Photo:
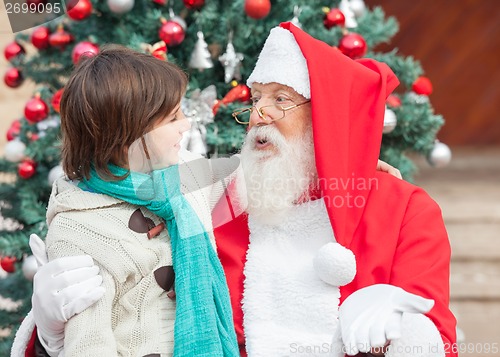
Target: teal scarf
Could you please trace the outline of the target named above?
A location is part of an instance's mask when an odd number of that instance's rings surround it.
[[[186,356],[229,357],[240,356],[233,324],[231,307],[227,284],[221,264],[210,242],[209,237],[196,213],[181,193],[178,164],[161,170],[156,170],[149,174],[133,172],[122,181],[105,181],[92,169],[88,180],[81,181],[91,190],[117,198],[135,205],[143,206],[166,221],[166,225],[171,239],[173,266],[175,272],[176,312],[174,331],[174,357]],[[110,169],[113,174],[120,176],[126,173],[125,169],[110,164]]]

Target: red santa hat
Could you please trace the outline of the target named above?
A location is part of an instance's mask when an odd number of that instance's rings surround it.
[[[264,84],[274,82],[286,85],[305,97],[311,100],[312,120],[316,163],[322,193],[337,241],[345,247],[349,247],[352,236],[362,214],[367,197],[370,191],[380,150],[386,98],[399,83],[396,77],[387,65],[371,59],[353,60],[341,53],[338,49],[312,37],[289,22],[272,29],[264,45],[255,67],[247,82],[250,87],[255,81]]]

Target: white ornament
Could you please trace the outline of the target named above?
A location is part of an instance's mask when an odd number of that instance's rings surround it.
[[[50,170],[48,174],[48,182],[49,186],[53,186],[52,185],[57,179],[61,177],[65,174],[61,165],[57,165]]]
[[[430,153],[427,159],[430,165],[434,167],[442,167],[448,165],[451,160],[452,155],[449,147],[445,144],[441,142],[436,141],[433,148]]]
[[[350,7],[353,12],[354,12],[355,16],[359,18],[360,17],[366,12],[366,6],[363,0],[350,0]]]
[[[183,113],[187,116],[191,124],[191,130],[184,133],[180,144],[182,148],[203,155],[207,154],[206,134],[207,132],[206,125],[213,122],[214,115],[213,112],[213,108],[217,95],[215,85],[211,85],[202,90],[196,89],[191,93],[190,98],[183,97],[181,104]]]
[[[48,117],[48,118],[41,121],[36,124],[38,132],[42,132],[47,130],[50,128],[56,128],[60,126],[60,117],[57,115],[52,115]]]
[[[339,10],[344,14],[345,18],[345,27],[348,28],[355,28],[358,26],[357,22],[355,18],[355,13],[352,11],[349,0],[341,0],[340,4],[339,5]]]
[[[197,34],[198,39],[196,43],[189,62],[189,67],[197,69],[201,71],[204,69],[212,68],[213,64],[210,53],[208,50],[208,46],[204,39],[203,31],[198,31]]]
[[[107,4],[110,10],[114,13],[119,14],[123,14],[129,12],[134,6],[135,1],[133,0],[107,0]]]
[[[188,148],[190,140],[190,130],[184,132],[181,140],[179,144],[182,149],[187,150],[188,150]]]
[[[241,80],[241,74],[240,72],[241,62],[244,58],[243,53],[236,53],[234,46],[232,42],[232,33],[230,33],[229,38],[228,45],[227,43],[226,51],[223,55],[219,56],[219,60],[224,67],[225,73],[224,80],[225,78],[225,83],[229,83],[233,78],[237,80]]]
[[[321,247],[314,258],[313,263],[315,271],[322,281],[334,286],[342,286],[351,282],[356,274],[356,264],[355,257],[352,251],[335,242],[330,242]]]
[[[293,24],[299,28],[302,28],[302,26],[300,22],[298,17],[299,17],[302,11],[302,9],[298,6],[294,6],[293,17],[290,21]]]
[[[206,129],[204,126],[200,126],[192,125],[190,132],[190,139],[188,147],[188,151],[200,155],[205,156],[207,153],[207,148],[205,143],[206,137]]]
[[[10,140],[6,145],[4,151],[4,155],[6,160],[12,162],[18,162],[22,160],[24,158],[25,154],[26,146],[24,143],[19,140]]]
[[[31,255],[26,257],[23,261],[22,266],[22,271],[24,276],[27,280],[32,281],[35,274],[37,272],[38,266],[35,256]]]
[[[201,125],[198,128],[198,123],[193,120],[191,130],[184,132],[183,137],[180,143],[180,147],[191,152],[197,154],[204,156],[207,154],[206,137],[206,130],[205,126]]]
[[[397,118],[395,112],[390,109],[386,106],[385,110],[383,128],[383,133],[385,134],[389,133],[393,131],[397,125]]]

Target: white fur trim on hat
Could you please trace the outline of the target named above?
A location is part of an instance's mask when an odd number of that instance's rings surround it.
[[[309,74],[306,61],[292,33],[284,28],[276,27],[271,30],[260,54],[254,69],[247,81],[247,84],[250,88],[254,82],[265,84],[273,82],[289,86],[307,99],[310,99],[310,91]]]

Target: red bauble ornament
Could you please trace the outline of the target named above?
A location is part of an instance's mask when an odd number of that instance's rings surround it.
[[[63,94],[64,88],[60,88],[53,96],[51,102],[51,104],[55,112],[56,111],[58,114],[60,111],[60,102],[62,94]]]
[[[214,115],[216,114],[221,104],[225,105],[236,101],[245,102],[249,101],[251,97],[251,92],[249,87],[244,84],[239,84],[230,89],[227,93],[222,100],[217,100],[212,110],[213,110]]]
[[[34,46],[39,49],[44,49],[48,47],[49,45],[49,37],[50,33],[48,28],[44,26],[42,26],[37,28],[32,32],[31,37],[31,41]]]
[[[24,54],[25,52],[24,48],[18,43],[14,41],[8,44],[7,45],[4,50],[4,54],[5,58],[9,61],[15,57],[21,54]]]
[[[30,138],[31,141],[35,141],[39,139],[39,135],[36,133],[32,133],[29,138]]]
[[[75,66],[78,62],[82,55],[85,56],[90,57],[95,55],[100,52],[99,51],[99,47],[95,44],[87,41],[83,41],[75,45],[72,52],[72,60]]]
[[[195,10],[199,9],[204,6],[205,2],[205,0],[183,0],[184,5],[189,9]]]
[[[249,87],[244,84],[238,84],[230,90],[222,100],[222,103],[226,104],[231,103],[238,100],[238,101],[245,102],[250,100],[251,96],[251,92]]]
[[[271,4],[270,0],[245,0],[244,6],[244,10],[246,14],[250,17],[254,19],[260,19],[266,17],[269,13],[271,9]]]
[[[416,93],[422,95],[427,95],[427,96],[431,94],[433,90],[433,87],[431,82],[428,77],[423,76],[419,76],[415,81],[412,86],[412,90]]]
[[[92,11],[92,4],[90,0],[69,0],[67,3],[67,15],[72,19],[76,21],[80,21],[86,18],[91,15]]]
[[[11,124],[10,128],[7,131],[6,135],[7,141],[10,141],[14,139],[19,136],[21,128],[21,122],[18,120],[14,120]]]
[[[153,2],[162,6],[166,5],[168,0],[153,0]]]
[[[9,273],[11,273],[15,272],[15,264],[17,260],[15,257],[5,256],[7,257],[1,257],[0,260],[0,265],[3,270]]]
[[[161,40],[163,40],[167,46],[176,46],[180,44],[184,40],[185,36],[185,32],[181,25],[175,21],[169,20],[162,20],[162,25],[159,30],[158,34]]]
[[[16,68],[12,68],[8,69],[4,76],[4,81],[6,85],[12,88],[16,88],[20,86],[23,82],[24,79],[20,70]]]
[[[24,159],[18,166],[18,172],[19,176],[25,179],[28,179],[32,177],[36,172],[36,167],[37,165],[35,161],[31,159]]]
[[[389,95],[386,101],[386,104],[394,108],[400,107],[401,105],[401,99],[397,96],[393,94]]]
[[[26,119],[32,124],[36,123],[44,119],[48,116],[49,111],[49,107],[47,105],[44,101],[40,99],[39,95],[37,95],[28,102],[25,107],[24,112]]]
[[[338,9],[337,8],[333,8],[326,14],[325,15],[323,23],[324,23],[325,28],[329,29],[335,26],[344,26],[345,24],[345,17],[343,13]]]
[[[54,47],[57,47],[61,49],[64,49],[64,47],[73,41],[73,36],[69,33],[65,31],[63,27],[59,27],[56,31],[49,36],[49,44]]]
[[[366,42],[362,36],[356,33],[349,33],[341,38],[339,43],[339,47],[340,51],[349,57],[353,59],[357,58],[362,57],[366,54],[367,50],[367,46]]]

